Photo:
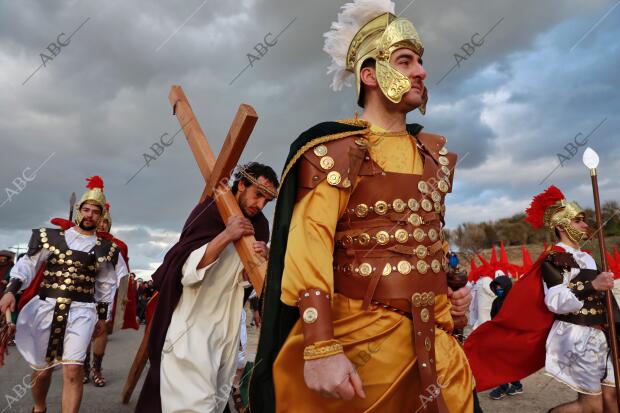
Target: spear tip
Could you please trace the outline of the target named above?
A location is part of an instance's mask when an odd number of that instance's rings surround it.
[[[585,151],[584,152],[582,160],[586,167],[590,169],[596,169],[598,166],[600,160],[598,154],[591,147],[587,147]]]

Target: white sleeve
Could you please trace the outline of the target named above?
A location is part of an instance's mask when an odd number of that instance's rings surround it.
[[[32,256],[25,255],[15,263],[10,273],[10,278],[14,278],[20,280],[22,284],[20,291],[25,290],[32,282],[36,276],[37,272],[46,261],[50,253],[47,249],[42,249]]]
[[[241,316],[240,341],[240,345],[239,350],[237,356],[237,369],[243,369],[246,363],[247,341],[246,315],[245,308],[242,308]]]
[[[563,283],[554,286],[549,289],[544,281],[543,281],[545,293],[545,304],[550,311],[557,314],[568,314],[580,310],[583,306],[584,303],[576,297],[568,287],[567,285],[570,279],[575,275],[579,273],[580,269],[572,269],[570,273],[565,273]]]
[[[614,286],[612,290],[612,293],[617,303],[620,303],[620,279],[615,279],[614,282]]]
[[[182,268],[182,277],[181,282],[183,286],[190,286],[202,282],[208,270],[210,270],[219,260],[219,256],[215,261],[203,268],[197,269],[198,265],[202,259],[207,249],[208,243],[192,252],[185,262]]]
[[[117,263],[114,267],[108,263],[107,265],[103,265],[96,277],[95,288],[95,302],[104,302],[109,303],[107,318],[109,320],[111,316],[115,293],[120,279],[128,274],[127,264],[125,262],[124,258],[119,254]]]

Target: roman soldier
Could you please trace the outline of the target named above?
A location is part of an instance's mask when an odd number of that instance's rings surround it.
[[[84,383],[88,383],[92,375],[93,384],[97,387],[103,387],[107,384],[103,372],[102,363],[108,341],[108,333],[112,331],[112,327],[119,302],[118,292],[122,290],[117,290],[113,303],[110,319],[107,322],[106,329],[99,335],[93,339],[87,351],[86,358],[84,362]],[[128,255],[128,248],[125,243],[111,234],[112,221],[110,213],[110,205],[106,202],[103,217],[99,223],[97,230],[97,236],[108,240],[117,245],[124,260],[127,265],[129,260]],[[122,328],[128,328],[139,329],[136,321],[135,304],[133,306],[127,305],[126,312],[121,316],[127,316],[127,320],[123,320]],[[128,287],[120,301],[125,300],[135,300],[135,290],[131,291],[131,286],[132,280],[127,276]],[[92,368],[91,365],[91,349],[92,351]],[[118,280],[119,284],[125,280]],[[133,313],[127,309],[133,309]]]
[[[89,345],[84,363],[84,376],[83,381],[85,384],[90,382],[92,374],[93,383],[97,387],[103,387],[107,384],[102,372],[102,362],[107,343],[108,330],[111,330],[114,322],[116,308],[119,302],[117,291],[114,299],[110,318],[107,322],[107,328],[99,335],[93,339],[93,346]],[[103,216],[99,222],[97,229],[97,236],[110,241],[116,244],[126,264],[129,262],[127,245],[119,239],[111,235],[110,231],[112,225],[112,221],[110,213],[110,205],[106,202]],[[123,324],[122,329],[132,328],[138,330],[139,326],[136,320],[136,300],[135,281],[128,277],[128,287],[126,292],[126,296],[121,298],[120,302],[126,300],[127,305],[125,309]],[[75,226],[75,222],[62,218],[54,218],[49,221],[65,231],[70,228]],[[37,292],[35,287],[25,295],[30,299]],[[92,353],[93,364],[91,369],[91,349]],[[119,280],[120,284],[124,280]]]
[[[465,315],[471,296],[467,287],[453,293],[448,287],[446,250],[443,232],[446,193],[451,192],[457,155],[447,150],[445,137],[423,132],[421,124],[406,124],[406,114],[417,108],[424,114],[427,96],[421,59],[424,50],[418,33],[410,21],[396,16],[392,1],[359,0],[346,4],[326,37],[325,50],[332,56],[333,88],[341,89],[348,74],[355,74],[358,104],[365,109],[361,118],[319,124],[304,132],[293,144],[285,166],[276,209],[268,273],[264,290],[263,322],[250,391],[250,410],[258,412],[391,412],[414,411],[433,412],[470,412],[473,408],[473,381],[464,353],[452,334],[454,316]]]
[[[34,370],[32,387],[35,413],[46,411],[46,397],[51,381],[51,373],[55,367],[63,367],[63,411],[78,411],[81,400],[83,387],[82,378],[82,366],[91,337],[101,333],[109,316],[118,279],[128,273],[125,261],[119,254],[119,249],[115,242],[96,236],[96,230],[105,208],[105,197],[103,191],[103,182],[99,176],[88,178],[87,190],[76,205],[75,226],[67,229],[43,228],[33,230],[26,255],[16,263],[11,272],[11,277],[7,291],[0,301],[0,311],[15,307],[15,293],[28,287],[35,279],[40,279],[37,296],[27,302],[21,311],[17,320],[16,343],[18,350]]]
[[[582,209],[576,202],[569,202],[558,188],[552,186],[535,197],[526,212],[526,220],[535,228],[545,228],[554,234],[559,242],[544,252],[529,272],[516,283],[498,315],[472,333],[464,344],[479,391],[526,377],[544,366],[547,374],[578,392],[578,400],[555,407],[552,411],[599,411],[604,404],[606,411],[612,411],[616,404],[613,365],[610,360],[606,321],[605,292],[613,287],[613,273],[599,271],[592,256],[580,248],[591,234]],[[488,363],[491,356],[493,363]],[[614,307],[618,310],[614,299]]]

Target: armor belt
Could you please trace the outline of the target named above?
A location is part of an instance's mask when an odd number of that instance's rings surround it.
[[[81,293],[65,291],[56,289],[39,288],[39,297],[44,300],[48,297],[55,298],[66,298],[75,301],[89,303],[94,303],[95,301],[93,295],[88,293]]]
[[[435,321],[434,308],[436,295],[447,294],[447,261],[442,248],[443,240],[441,229],[445,209],[443,202],[451,182],[448,157],[440,156],[441,162],[423,150],[419,150],[424,162],[424,173],[419,175],[385,172],[367,156],[361,166],[359,174],[361,178],[350,196],[346,211],[338,222],[334,255],[334,292],[353,299],[363,300],[363,308],[367,309],[373,301],[393,307],[411,316],[413,327],[413,339],[422,391],[438,390],[434,342],[435,338]],[[425,404],[423,412],[434,413],[448,411],[440,394],[436,394],[431,401]]]

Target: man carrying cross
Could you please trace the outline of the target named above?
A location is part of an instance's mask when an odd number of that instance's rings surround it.
[[[166,255],[162,264],[153,275],[154,285],[160,295],[149,340],[150,368],[136,408],[136,412],[168,412],[195,411],[222,412],[228,400],[236,367],[244,287],[244,267],[232,243],[244,236],[253,234],[257,240],[254,244],[254,251],[266,259],[269,234],[268,222],[261,210],[277,195],[278,179],[271,167],[257,163],[251,163],[241,168],[236,176],[231,190],[244,216],[233,216],[225,223],[222,219],[214,198],[207,198],[194,208],[184,226],[179,240]]]

